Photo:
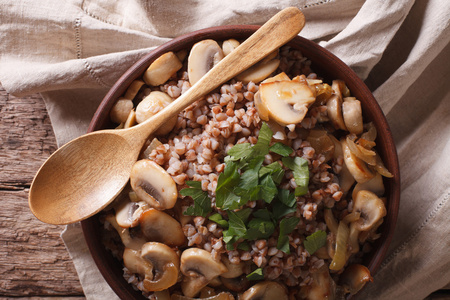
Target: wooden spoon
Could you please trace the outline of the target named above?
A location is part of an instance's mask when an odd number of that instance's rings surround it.
[[[87,218],[99,212],[112,202],[128,182],[131,169],[138,157],[143,145],[150,135],[169,119],[206,94],[251,66],[296,36],[303,27],[305,22],[304,17],[299,9],[292,7],[283,10],[273,17],[242,44],[223,59],[201,79],[185,93],[153,117],[138,125],[127,129],[99,131],[84,135],[69,142],[53,153],[41,167],[33,180],[29,194],[29,206],[34,215],[43,222],[54,224],[67,224],[77,222]]]

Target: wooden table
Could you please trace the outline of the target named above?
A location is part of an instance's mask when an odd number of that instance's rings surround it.
[[[0,85],[0,169],[0,199],[2,207],[0,211],[0,299],[65,299],[76,300],[85,299],[76,271],[62,240],[60,234],[64,227],[42,223],[33,216],[29,209],[27,200],[29,188],[34,175],[45,160],[56,148],[56,141],[43,100],[39,95],[17,98],[7,93]],[[426,299],[450,299],[449,290],[441,290],[432,294]]]
[[[64,227],[42,223],[33,216],[29,209],[27,200],[29,188],[35,173],[48,156],[56,149],[56,142],[43,100],[39,95],[17,98],[8,93],[0,86],[0,170],[0,199],[1,203],[0,218],[0,299],[15,299],[39,297],[39,299],[50,297],[54,299],[70,297],[71,300],[84,299],[83,292],[76,271],[62,240],[60,234]]]

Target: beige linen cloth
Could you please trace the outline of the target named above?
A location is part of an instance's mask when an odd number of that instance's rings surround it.
[[[402,194],[397,228],[388,255],[374,279],[360,295],[360,299],[423,299],[430,293],[447,285],[450,280],[450,183],[450,46],[450,1],[446,0],[261,0],[255,1],[191,0],[120,0],[116,1],[104,0],[0,0],[0,81],[8,92],[18,95],[40,92],[45,100],[59,145],[84,133],[97,106],[109,88],[128,67],[153,48],[182,34],[206,27],[231,24],[261,24],[285,6],[298,6],[304,13],[308,23],[300,35],[318,42],[350,65],[372,90],[388,119],[397,145],[402,175]],[[87,299],[112,299],[117,298],[99,273],[88,252],[79,225],[67,226],[62,236],[73,260]]]

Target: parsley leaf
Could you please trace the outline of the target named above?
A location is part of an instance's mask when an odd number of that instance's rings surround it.
[[[275,201],[273,205],[273,214],[275,219],[278,220],[287,215],[295,212],[296,210],[296,206],[292,207],[290,207],[278,201]]]
[[[295,189],[295,196],[300,196],[304,195],[308,192],[309,176],[308,161],[300,157],[294,157],[296,158],[288,157],[282,157],[282,161],[284,165],[293,171],[294,178],[298,188]]]
[[[262,268],[259,268],[250,273],[251,274],[246,275],[246,277],[249,281],[260,280],[264,279],[263,270]]]
[[[293,151],[294,150],[290,147],[282,143],[278,142],[277,142],[269,148],[269,151],[273,152],[280,155],[284,157],[289,156]]]
[[[273,135],[273,132],[267,124],[267,123],[263,122],[260,131],[259,131],[257,143],[252,147],[252,151],[251,155],[254,156],[264,156],[269,153],[269,145]]]
[[[271,203],[275,196],[277,195],[278,191],[277,187],[273,179],[270,175],[267,175],[261,178],[261,185],[259,198],[264,200],[267,203]]]
[[[253,218],[249,223],[247,232],[245,236],[246,239],[251,240],[266,239],[270,237],[272,235],[275,230],[275,226],[273,222],[269,220],[266,220],[258,218]]]
[[[277,244],[277,248],[287,254],[291,253],[290,252],[289,245],[289,239],[288,235],[294,230],[298,223],[299,223],[300,219],[296,217],[292,217],[290,218],[286,218],[281,220],[280,223],[280,230]]]
[[[280,201],[282,203],[289,207],[293,207],[296,203],[295,195],[288,190],[284,189],[280,189],[279,188],[277,197]]]
[[[193,216],[200,216],[205,217],[211,210],[211,201],[209,197],[207,192],[202,190],[201,186],[201,182],[195,181],[186,181],[186,184],[191,187],[182,189],[179,193],[183,196],[190,196],[194,201],[194,205],[187,208],[183,214]]]
[[[219,175],[218,182],[216,190],[216,206],[220,208],[231,209],[235,209],[239,207],[240,197],[236,195],[233,191],[234,187],[239,183],[240,176],[237,170],[237,165],[234,161],[229,161],[225,166],[224,172]]]
[[[208,219],[216,223],[222,227],[223,228],[228,228],[228,221],[223,219],[222,215],[218,213],[211,215]]]
[[[228,150],[228,160],[232,160],[233,161],[245,159],[249,156],[252,151],[252,148],[250,143],[240,143],[242,144],[237,144]]]
[[[327,235],[325,231],[320,230],[315,232],[306,238],[306,239],[303,243],[306,249],[311,256],[314,253],[319,249],[326,245],[327,237]]]

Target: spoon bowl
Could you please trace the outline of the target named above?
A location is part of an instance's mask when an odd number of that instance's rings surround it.
[[[31,186],[29,196],[29,206],[34,215],[43,222],[54,224],[65,224],[74,223],[85,219],[97,213],[111,203],[124,187],[128,181],[132,165],[136,162],[140,151],[146,139],[165,122],[194,102],[220,85],[237,75],[292,39],[301,31],[305,22],[304,17],[299,9],[291,7],[283,10],[273,17],[238,47],[223,59],[184,94],[174,101],[163,110],[139,125],[128,129],[100,131],[88,134],[71,141],[52,154],[40,169],[36,175]]]

